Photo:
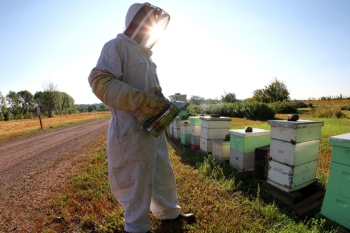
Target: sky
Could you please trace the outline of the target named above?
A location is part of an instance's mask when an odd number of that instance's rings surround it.
[[[186,95],[188,99],[194,96],[219,100],[226,93],[234,93],[237,99],[245,99],[253,96],[254,90],[262,89],[269,85],[275,78],[286,85],[292,100],[318,99],[323,96],[350,96],[350,0],[185,0],[167,1],[155,0],[150,3],[163,9],[169,13],[171,18],[168,28],[153,49],[153,59],[156,64],[161,86],[166,97],[178,93]],[[0,0],[0,91],[4,97],[11,91],[17,92],[26,90],[34,94],[43,90],[48,83],[53,83],[59,91],[64,92],[72,96],[76,104],[92,104],[101,102],[92,92],[87,79],[91,70],[95,66],[103,45],[123,32],[125,16],[128,9],[135,1],[119,0]]]

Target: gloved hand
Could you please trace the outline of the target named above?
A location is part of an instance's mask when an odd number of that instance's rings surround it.
[[[151,116],[153,116],[157,115],[163,111],[170,103],[166,98],[158,96],[161,94],[161,88],[158,86],[155,87],[150,89],[145,93],[143,95],[143,100],[140,105],[139,109],[143,111],[145,113]]]

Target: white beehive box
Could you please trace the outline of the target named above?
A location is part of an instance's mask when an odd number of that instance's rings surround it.
[[[201,126],[207,128],[223,129],[227,129],[227,131],[230,127],[231,118],[229,117],[218,117],[202,116],[201,118],[200,116],[201,122]]]
[[[295,166],[313,161],[318,159],[318,155],[320,143],[320,140],[314,140],[293,144],[287,141],[282,141],[272,138],[271,140],[270,153],[271,159],[278,162],[292,166]]]
[[[254,171],[255,151],[250,152],[246,152],[246,153],[230,148],[230,160],[229,158],[230,166],[231,166],[236,169],[243,172],[252,171]]]
[[[180,139],[181,135],[181,128],[173,128],[173,137],[176,139]]]
[[[229,129],[226,129],[206,128],[202,126],[201,129],[201,135],[200,133],[201,138],[206,139],[216,139],[225,138],[225,135],[228,134]]]
[[[305,187],[310,184],[316,181],[316,175],[318,160],[314,160],[314,161],[296,166],[290,166],[271,160],[269,163],[268,175],[267,182],[275,186],[284,191],[289,192]]]
[[[321,133],[321,128],[324,123],[320,121],[302,120],[295,121],[279,120],[269,120],[268,123],[271,127],[271,139],[269,168],[267,181],[271,184],[285,191],[293,191],[304,187],[316,181],[316,174]]]
[[[200,136],[201,134],[201,128],[200,124],[199,126],[196,126],[190,125],[190,134],[196,136]]]
[[[188,134],[189,136],[190,132],[190,125],[186,123],[183,125],[181,125],[180,129],[181,127],[181,133],[184,134]]]
[[[178,128],[182,128],[180,127],[186,124],[189,124],[189,120],[175,120],[174,122],[176,127]]]
[[[269,120],[268,123],[271,127],[271,138],[289,142],[293,143],[306,142],[304,141],[316,140],[321,138],[321,127],[325,123],[321,121],[301,120],[296,121],[278,120]]]
[[[200,138],[200,149],[205,152],[210,153],[212,152],[212,139],[205,139],[201,137]]]
[[[230,158],[230,141],[226,141],[222,139],[213,139],[212,142],[212,154],[217,158],[220,160],[229,160]]]

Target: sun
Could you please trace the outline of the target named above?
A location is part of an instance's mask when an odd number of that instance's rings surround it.
[[[160,25],[158,25],[154,26],[151,30],[151,39],[154,41],[159,39],[162,35],[164,31],[164,27]]]

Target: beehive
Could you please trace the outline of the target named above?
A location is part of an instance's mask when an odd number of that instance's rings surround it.
[[[190,145],[190,126],[187,121],[186,123],[185,121],[184,125],[181,125],[181,131],[180,140],[183,145]]]
[[[199,116],[191,116],[190,118],[189,116],[190,128],[190,144],[193,149],[200,149],[200,142],[201,124],[201,120]]]
[[[230,127],[231,118],[229,117],[218,117],[206,116],[202,116],[200,117],[201,121],[201,125],[200,144],[200,148],[202,151],[211,153],[212,151],[212,140],[215,139],[223,139],[228,132]]]
[[[319,121],[303,120],[294,121],[280,120],[269,120],[268,123],[271,127],[271,134],[270,157],[269,168],[267,182],[287,192],[290,192],[304,187],[316,181],[316,174],[318,158],[318,153],[321,135],[321,126],[323,126],[323,122]]]
[[[270,132],[271,131],[257,128],[253,128],[251,132],[246,132],[245,129],[229,130],[230,138],[230,165],[235,168],[241,171],[254,171],[255,150],[256,148],[269,145],[270,143]]]
[[[329,177],[326,191],[321,210],[321,214],[345,227],[350,229],[350,133],[340,135],[331,137],[329,141],[332,146],[332,157]]]
[[[181,138],[181,126],[185,125],[185,123],[189,124],[189,120],[175,120],[173,123],[173,137],[176,139],[180,140]]]
[[[213,154],[215,158],[219,159],[221,161],[228,161],[230,158],[230,141],[227,141],[223,139],[213,139],[212,142],[212,154]]]

